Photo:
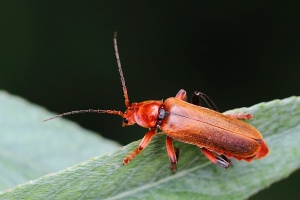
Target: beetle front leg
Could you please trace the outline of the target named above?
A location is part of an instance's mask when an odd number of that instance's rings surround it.
[[[177,169],[177,165],[179,153],[179,148],[177,148],[175,152],[173,145],[173,140],[172,138],[167,136],[166,142],[167,154],[168,152],[169,159],[171,163],[171,171],[172,169],[173,173],[175,173]]]
[[[146,133],[138,147],[133,151],[126,156],[123,161],[123,165],[124,165],[128,164],[131,160],[139,154],[141,153],[141,151],[145,149],[148,145],[152,139],[156,132],[156,129],[151,129],[150,131]]]
[[[231,164],[224,159],[220,157],[218,157],[210,151],[203,147],[199,147],[204,155],[212,162],[217,165],[218,165],[224,168],[228,168],[230,165]],[[227,160],[227,157],[226,158]]]

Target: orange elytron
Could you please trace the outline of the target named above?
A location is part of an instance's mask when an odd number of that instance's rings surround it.
[[[249,162],[253,159],[257,159],[265,157],[269,152],[268,148],[259,131],[252,126],[238,119],[251,119],[253,116],[249,114],[236,114],[226,115],[218,112],[215,105],[208,96],[200,92],[194,92],[191,103],[186,102],[186,92],[181,89],[175,97],[171,97],[164,100],[151,100],[138,103],[130,103],[121,66],[117,45],[116,32],[114,35],[114,45],[117,62],[127,109],[124,113],[114,110],[96,110],[92,109],[72,111],[55,116],[44,121],[63,116],[80,113],[103,113],[119,115],[123,118],[123,122],[122,126],[127,126],[136,124],[149,129],[142,140],[138,147],[124,158],[123,165],[127,164],[137,155],[146,148],[155,134],[158,128],[164,132],[167,136],[166,143],[167,152],[171,163],[171,168],[175,173],[178,160],[178,155],[179,151],[175,151],[173,144],[173,139],[186,143],[198,146],[202,152],[211,162],[224,168],[228,168],[230,164],[229,158],[235,158],[239,160],[245,160]],[[200,106],[201,98],[207,103],[211,109],[205,108]]]

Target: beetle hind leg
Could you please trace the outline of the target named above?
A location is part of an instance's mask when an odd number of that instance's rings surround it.
[[[225,155],[221,155],[222,158],[229,163],[229,166],[233,166],[230,158],[226,157]]]
[[[225,159],[221,157],[219,157],[214,154],[210,151],[203,147],[200,147],[200,148],[202,152],[210,161],[219,166],[224,168],[228,168],[230,166],[230,162],[226,156],[225,157],[224,155]]]
[[[217,107],[213,101],[205,94],[201,92],[195,91],[192,96],[191,103],[195,105],[201,106],[201,99],[204,100],[209,107],[209,108],[213,110],[218,111]]]
[[[230,117],[242,120],[250,120],[250,119],[254,118],[254,116],[248,113],[227,113],[224,115],[230,116]]]

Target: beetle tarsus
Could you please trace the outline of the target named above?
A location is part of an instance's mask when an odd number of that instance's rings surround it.
[[[141,153],[141,151],[145,149],[148,145],[152,139],[156,132],[156,129],[151,129],[150,131],[146,133],[140,144],[136,149],[135,147],[135,150],[131,152],[125,157],[123,161],[123,165],[126,165],[127,164],[132,160],[139,154]]]
[[[217,163],[216,164],[226,169],[226,167],[227,169],[230,165],[231,164],[224,159],[220,157],[216,157]]]
[[[224,155],[222,154],[221,156],[225,161],[229,163],[229,167],[230,165],[232,168],[233,165],[231,161],[231,159],[230,159]]]
[[[248,113],[226,113],[225,115],[229,116],[236,119],[245,120],[249,120],[254,118],[254,116]]]
[[[143,150],[139,147],[137,147],[134,151],[130,152],[124,159],[123,161],[123,165],[126,165],[127,164],[139,154],[141,154],[139,153]]]
[[[171,165],[171,169],[173,172],[174,173],[176,172],[178,159],[179,153],[179,148],[174,149],[173,144],[173,140],[172,138],[167,136],[166,143],[166,147],[169,158]]]
[[[230,165],[230,163],[226,160],[229,158],[225,157],[226,159],[221,158],[223,157],[218,157],[213,153],[209,150],[203,147],[200,147],[200,148],[202,152],[209,160],[215,164],[224,168],[228,168]]]
[[[174,175],[176,173],[177,167],[177,163],[171,163],[171,169]]]
[[[171,169],[174,174],[176,173],[177,168],[177,164],[179,160],[179,155],[180,151],[179,147],[177,147],[175,148],[176,162],[171,162]]]

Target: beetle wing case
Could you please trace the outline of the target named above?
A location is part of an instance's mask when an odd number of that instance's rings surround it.
[[[203,107],[197,106],[172,97],[165,100],[164,103],[165,108],[170,114],[163,121],[160,127],[166,134],[176,140],[196,145],[200,147],[204,147],[217,153],[226,155],[229,157],[243,158],[242,159],[254,157],[261,149],[261,144],[262,136],[259,131],[252,126],[244,122]]]

